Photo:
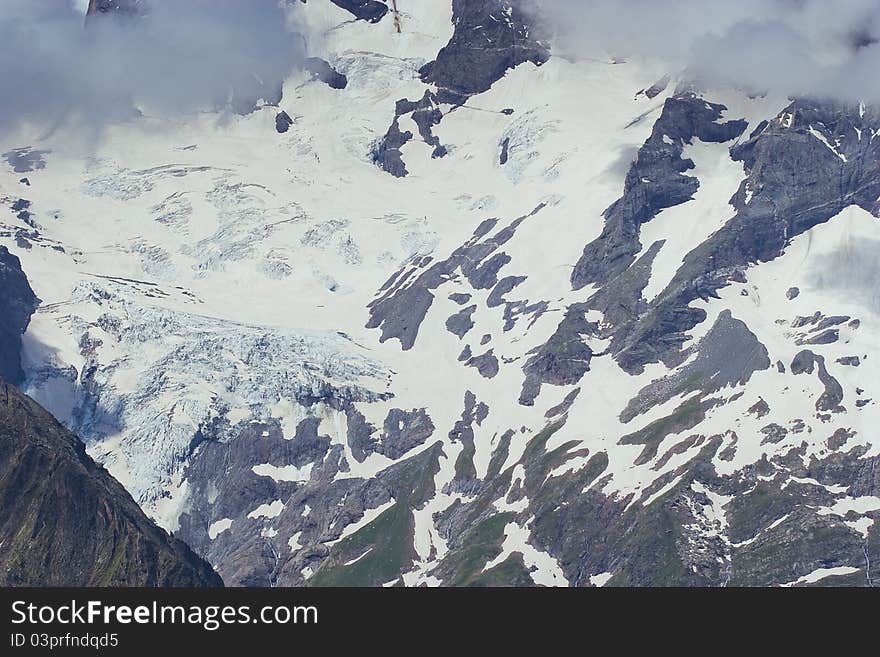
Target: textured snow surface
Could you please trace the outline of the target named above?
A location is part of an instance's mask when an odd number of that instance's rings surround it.
[[[391,409],[425,409],[435,429],[430,438],[407,450],[406,459],[442,445],[430,500],[405,514],[412,522],[412,562],[402,577],[407,585],[440,584],[433,571],[452,548],[436,519],[471,496],[453,485],[464,443],[451,437],[469,392],[486,413],[471,424],[475,478],[486,478],[495,457],[512,481],[489,508],[518,517],[504,524],[499,554],[485,558],[483,573],[518,555],[536,585],[567,586],[560,562],[533,542],[529,496],[516,493],[527,479],[522,463],[529,445],[570,393],[581,389],[544,449],[567,452],[547,478],[574,477],[599,453],[608,457],[608,468],[592,487],[614,499],[649,507],[682,481],[679,470],[700,451],[699,443],[673,451],[688,435],[720,436],[733,455],[711,461],[722,477],[803,445],[802,462],[830,455],[827,438],[840,428],[853,434],[845,448],[863,446],[867,457],[880,453],[878,405],[870,399],[880,372],[877,290],[845,294],[834,287],[831,266],[856,243],[880,243],[880,222],[855,207],[791,240],[781,257],[749,267],[746,281],[721,289],[720,298],[693,302],[707,314],[686,344],[697,345],[724,311],[747,325],[775,366],[755,372],[747,383],[722,386],[700,425],[663,436],[654,458],[639,461],[643,446],[619,441],[665,417],[694,395],[686,390],[624,423],[620,413],[648,384],[671,374],[666,364],[649,364],[639,376],[625,373],[610,356],[595,357],[577,385],[545,384],[531,407],[519,402],[528,355],[551,338],[567,308],[592,292],[571,290],[570,274],[585,245],[602,234],[604,210],[620,197],[629,164],[650,133],[674,85],[653,99],[636,94],[667,73],[652,63],[551,60],[540,67],[523,64],[433,128],[450,154],[433,160],[430,145],[413,138],[401,151],[411,175],[397,180],[374,166],[370,153],[394,117],[394,100],[424,95],[418,71],[452,35],[449,2],[406,3],[403,35],[395,35],[390,20],[371,26],[329,3],[309,3],[306,11],[318,53],[350,79],[344,91],[298,77],[287,82],[282,106],[239,116],[147,117],[108,129],[99,142],[84,145],[66,133],[14,135],[2,150],[26,145],[48,151],[46,169],[31,173],[28,188],[10,168],[0,169],[0,196],[30,198],[38,235],[23,243],[16,235],[33,229],[12,213],[1,218],[0,239],[19,257],[41,304],[25,337],[26,391],[85,439],[89,452],[109,469],[156,520],[172,531],[188,507],[187,467],[206,439],[227,443],[254,424],[275,422],[288,442],[304,420],[317,420],[317,434],[340,448],[344,462],[327,486],[376,477],[399,460],[377,451],[356,459],[342,402],[349,403],[380,433]],[[497,276],[522,277],[503,298],[533,309],[509,320],[506,304],[490,304],[492,289],[475,287],[464,276],[449,276],[435,289],[411,350],[369,328],[369,305],[400,269],[395,285],[407,290],[422,272],[421,257],[445,261],[486,219],[497,219],[482,241],[516,230],[498,250],[509,258]],[[701,184],[692,201],[664,210],[642,227],[643,253],[662,240],[644,295],[648,302],[665,290],[689,252],[734,217],[730,201],[746,174],[724,145],[695,141],[684,149]],[[211,541],[233,540],[242,519],[269,523],[260,536],[292,556],[317,543],[325,551],[396,512],[393,498],[328,527],[317,537],[274,523],[290,514],[286,499],[267,498],[236,517],[203,522]],[[821,356],[843,389],[846,411],[819,418],[814,404],[825,389],[818,378],[782,372],[802,349],[795,319],[819,312],[861,320],[839,325],[839,341],[808,347]],[[730,546],[726,513],[731,499],[694,483],[693,531]],[[838,516],[867,539],[880,498],[849,496],[846,487],[830,487],[822,514]],[[316,482],[326,462],[259,462],[249,468],[254,481],[299,487]],[[788,103],[719,91],[711,100],[727,104],[726,119],[747,118],[750,131]],[[472,327],[461,338],[446,328],[448,318],[473,304]],[[467,346],[475,358],[492,352],[498,369],[491,377],[459,357]],[[789,583],[813,583],[854,570],[843,567],[818,570]],[[789,429],[779,442],[767,443],[761,429],[773,423]],[[294,122],[283,136],[275,132],[276,109],[285,109]],[[612,578],[613,565],[588,580],[601,587]],[[376,556],[365,550],[343,564],[360,566]],[[769,404],[768,416],[748,412],[760,399]],[[858,368],[838,365],[839,358],[862,356]],[[308,500],[298,521],[304,523],[317,503]],[[590,338],[590,347],[600,355],[609,344]],[[315,575],[316,567],[297,569],[304,582]],[[504,140],[510,149],[507,164],[498,162]],[[400,129],[418,130],[407,116]]]

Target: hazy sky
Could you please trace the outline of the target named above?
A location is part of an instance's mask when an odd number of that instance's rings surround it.
[[[83,29],[83,12],[88,0],[4,0],[0,21],[0,131],[26,121],[50,128],[74,123],[97,128],[137,106],[146,112],[191,111],[224,104],[231,96],[257,97],[275,86],[297,66],[302,42],[277,0],[150,0],[151,15],[133,25],[104,18]],[[880,45],[870,42],[880,31],[880,0],[552,0],[517,0],[539,5],[541,18],[552,27],[555,52],[590,57],[646,55],[664,60],[673,74],[684,69],[698,82],[745,87],[751,91],[773,90],[791,95],[828,94],[855,100],[880,101]]]
[[[147,112],[192,111],[225,103],[231,96],[258,99],[266,89],[272,89],[295,68],[301,56],[301,39],[289,29],[285,12],[275,0],[151,0],[149,18],[125,22],[101,16],[84,29],[83,10],[87,0],[2,0],[4,10],[0,16],[0,84],[5,91],[0,98],[0,131],[26,121],[49,128],[70,122],[96,128],[136,106]]]
[[[557,51],[584,57],[630,56],[637,55],[666,59],[672,72],[688,69],[694,77],[714,84],[742,86],[758,92],[771,89],[793,95],[819,93],[842,95],[852,99],[880,100],[880,77],[876,73],[880,60],[880,45],[875,43],[858,49],[854,44],[865,44],[880,33],[880,0],[529,0],[539,5],[541,15],[548,21],[555,36]]]
[[[841,243],[834,251],[817,257],[814,265],[809,270],[808,283],[818,288],[837,293],[864,305],[872,311],[880,313],[880,261],[877,256],[880,252],[880,241],[860,236]]]

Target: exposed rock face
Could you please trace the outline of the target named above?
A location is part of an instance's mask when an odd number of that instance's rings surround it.
[[[377,0],[330,0],[336,5],[346,10],[361,20],[365,20],[372,23],[378,23],[385,15],[389,11],[386,4]]]
[[[400,117],[396,115],[384,137],[377,143],[372,155],[373,161],[388,173],[397,178],[402,178],[409,174],[402,158],[401,148],[413,138],[413,134],[410,130],[402,131],[399,124]]]
[[[402,117],[409,115],[418,127],[419,135],[424,142],[433,147],[432,158],[445,157],[447,150],[433,133],[433,127],[439,124],[442,119],[443,114],[438,105],[438,98],[427,90],[420,101],[414,102],[403,99],[396,102],[395,117],[385,136],[378,144],[373,154],[373,160],[387,172],[396,177],[405,177],[408,173],[401,154],[401,148],[415,137],[411,131],[401,131],[399,123]]]
[[[390,410],[384,421],[380,430],[367,422],[352,406],[347,409],[347,415],[349,419],[349,441],[354,459],[361,463],[371,454],[380,454],[397,460],[411,450],[425,443],[433,433],[436,428],[424,409],[416,409],[409,411],[394,408]]]
[[[587,320],[585,315],[588,309],[582,304],[573,304],[567,311],[563,320],[548,341],[530,353],[530,357],[523,368],[525,375],[519,402],[524,405],[532,405],[543,384],[547,383],[555,385],[572,385],[578,382],[589,369],[594,350],[582,338],[595,334],[598,330],[598,324]]]
[[[416,556],[410,541],[414,525],[412,509],[423,506],[436,491],[433,482],[441,453],[438,444],[397,463],[372,478],[338,477],[345,462],[343,446],[330,444],[330,437],[318,435],[318,420],[304,420],[293,437],[285,438],[277,425],[252,425],[229,443],[207,443],[194,460],[189,475],[196,485],[189,498],[189,511],[181,517],[180,536],[221,566],[220,571],[228,585],[270,586],[275,585],[380,585],[395,577]],[[434,432],[429,420],[420,412],[393,411],[386,421],[380,445],[370,437],[371,425],[364,432],[352,430],[364,439],[350,438],[353,450],[382,451],[396,458]],[[352,528],[373,522],[367,532],[353,532]],[[357,421],[356,413],[349,416],[349,431]],[[357,569],[348,568],[359,557]]]
[[[647,270],[639,274],[652,258],[650,249],[637,264],[634,259],[641,250],[640,227],[664,209],[687,202],[699,188],[699,180],[685,174],[694,164],[682,156],[684,145],[697,138],[704,142],[726,142],[740,135],[746,127],[743,121],[718,122],[724,107],[710,103],[689,91],[667,100],[662,113],[627,176],[624,196],[606,211],[603,235],[586,247],[571,276],[575,290],[591,284],[602,287],[581,309],[600,309],[606,316],[606,328],[593,334],[612,339],[611,351],[625,370],[637,373],[650,362],[679,363],[686,332],[705,319],[705,312],[690,305],[692,301],[709,299],[732,280],[741,280],[746,266],[777,257],[789,240],[808,229],[831,218],[852,203],[876,214],[880,189],[880,172],[876,140],[856,138],[862,132],[873,135],[878,121],[873,110],[802,100],[795,102],[772,121],[763,123],[747,140],[730,149],[733,158],[744,163],[748,176],[731,202],[738,212],[724,227],[686,256],[684,263],[666,289],[649,304],[641,298],[641,290],[647,283]],[[804,345],[837,341],[836,330],[823,325],[826,332],[804,338]],[[570,312],[559,328],[560,335],[573,334],[580,312]],[[618,300],[629,299],[623,307]]]
[[[0,506],[3,510],[0,526],[0,578],[3,586],[221,586],[222,581],[205,561],[198,557],[182,542],[169,536],[148,519],[124,488],[86,454],[83,444],[48,413],[11,385],[0,382]]]
[[[495,224],[495,220],[488,220],[476,230],[472,239],[454,251],[447,260],[432,262],[429,257],[413,264],[418,273],[412,282],[404,286],[406,276],[401,277],[399,272],[387,282],[383,289],[383,295],[370,304],[370,320],[367,328],[382,328],[382,341],[397,337],[405,351],[412,348],[423,320],[434,299],[433,291],[445,283],[459,270],[463,276],[475,289],[492,290],[499,286],[509,289],[498,277],[499,270],[510,261],[510,257],[501,250],[506,242],[512,238],[521,224],[540,213],[544,206],[539,206],[528,215],[517,219],[509,226],[490,237],[485,237]],[[516,308],[522,312],[536,311],[536,309]],[[509,312],[513,313],[515,304],[508,304]],[[453,328],[460,323],[454,319]]]
[[[18,384],[23,376],[21,365],[21,336],[26,330],[37,301],[25,275],[22,271],[20,261],[4,247],[0,245],[0,378]]]
[[[458,104],[465,102],[469,96],[486,91],[508,71],[526,62],[542,65],[549,57],[549,48],[534,36],[534,29],[524,11],[519,0],[453,0],[453,19],[455,30],[450,42],[439,52],[435,61],[425,66],[421,71],[422,81],[438,86],[440,102]]]
[[[276,126],[276,131],[280,134],[286,133],[294,122],[286,111],[280,111],[276,116],[275,124]]]
[[[704,395],[717,392],[724,387],[747,383],[755,371],[768,369],[771,364],[766,347],[762,344],[743,322],[732,317],[729,311],[724,311],[704,338],[690,351],[696,356],[670,376],[653,382],[639,393],[638,397],[630,401],[620,418],[627,423],[637,415],[659,404],[667,402],[674,396],[699,390]]]
[[[686,256],[683,264],[663,293],[652,302],[650,310],[620,333],[617,342],[618,360],[625,369],[637,372],[647,363],[668,357],[680,347],[685,332],[704,319],[705,312],[688,306],[693,300],[710,298],[749,265],[778,257],[791,238],[834,217],[849,205],[857,205],[877,215],[880,196],[880,142],[875,139],[859,139],[858,134],[873,135],[880,126],[880,116],[875,109],[798,99],[771,121],[765,123],[746,141],[730,150],[733,159],[743,162],[748,174],[732,202],[738,212],[724,227]]]
[[[46,156],[49,152],[29,147],[20,147],[4,153],[2,156],[13,169],[16,173],[27,173],[44,169],[46,165]],[[21,181],[27,180],[26,178]]]
[[[745,121],[719,122],[725,106],[707,103],[693,93],[683,93],[667,100],[650,137],[641,148],[635,161],[627,174],[623,197],[605,211],[605,230],[596,241],[587,246],[572,275],[572,285],[577,290],[591,283],[604,283],[618,275],[631,265],[642,246],[639,240],[640,227],[666,208],[681,204],[691,199],[700,186],[698,179],[684,173],[694,167],[693,161],[683,157],[684,146],[698,139],[705,142],[726,142],[740,135],[748,127]]]

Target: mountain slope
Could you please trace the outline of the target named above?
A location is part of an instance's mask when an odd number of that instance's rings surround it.
[[[24,336],[24,389],[78,435],[151,517],[185,541],[233,585],[630,585],[876,585],[880,576],[880,443],[877,438],[880,216],[880,112],[870,104],[752,94],[737,89],[701,87],[650,58],[578,59],[558,55],[521,1],[399,2],[395,23],[379,3],[313,1],[294,7],[310,36],[308,54],[330,67],[293,74],[277,107],[262,105],[249,114],[149,115],[112,126],[86,156],[60,134],[21,133],[2,145],[13,157],[0,173],[4,199],[28,198],[27,218],[13,212],[0,227],[4,245],[22,260],[41,303]],[[340,84],[325,84],[319,70],[337,72]]]
[[[3,586],[221,586],[223,581],[181,541],[170,537],[147,518],[124,488],[86,454],[82,443],[39,406],[11,385],[0,382],[0,507],[4,510],[0,527],[0,570]]]
[[[13,382],[20,382],[24,374],[21,367],[21,337],[28,325],[37,300],[21,268],[19,259],[10,253],[4,246],[0,246],[0,308],[3,312],[0,316],[0,377]]]
[[[143,7],[142,0],[89,0],[87,11],[87,15],[91,16],[99,14],[114,13],[129,14],[134,15],[143,11]]]

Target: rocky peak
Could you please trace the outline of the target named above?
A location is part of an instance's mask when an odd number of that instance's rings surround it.
[[[0,245],[0,377],[15,383],[19,383],[23,376],[20,357],[21,347],[21,336],[27,328],[37,300],[21,267],[19,259],[4,247]]]
[[[364,20],[373,23],[379,22],[385,15],[388,11],[388,6],[384,3],[377,0],[330,0],[336,5],[354,15],[357,19]]]
[[[462,103],[470,96],[486,91],[509,70],[529,61],[537,65],[543,64],[549,57],[549,48],[534,34],[531,18],[518,0],[453,0],[453,21],[455,29],[452,39],[439,53],[435,61],[421,69],[422,81],[438,85],[442,102]]]
[[[0,581],[3,586],[223,586],[220,577],[182,542],[170,536],[148,519],[129,494],[110,474],[87,455],[83,444],[41,407],[13,386],[0,382],[0,516]]]

